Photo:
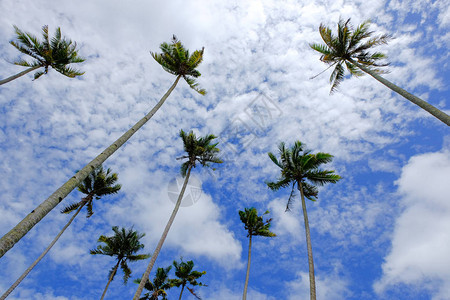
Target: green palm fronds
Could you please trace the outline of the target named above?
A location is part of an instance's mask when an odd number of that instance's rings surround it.
[[[46,25],[42,27],[42,32],[43,40],[39,41],[37,37],[21,30],[16,25],[14,27],[17,39],[9,43],[22,53],[33,58],[32,62],[22,59],[18,59],[14,64],[26,67],[36,67],[34,66],[44,67],[44,70],[37,71],[34,75],[34,79],[37,79],[48,72],[48,68],[51,67],[60,73],[68,77],[72,78],[83,75],[85,73],[68,66],[70,64],[84,62],[84,58],[78,56],[77,44],[69,39],[62,37],[60,28],[58,27],[55,31],[55,35],[50,40],[48,32],[48,26]]]
[[[204,89],[199,88],[199,84],[196,82],[196,78],[200,77],[201,73],[195,69],[199,66],[203,59],[204,48],[195,51],[190,55],[188,50],[186,50],[182,43],[178,40],[176,36],[174,35],[171,43],[163,43],[159,46],[162,53],[151,52],[152,57],[162,66],[164,70],[173,75],[183,77],[190,87],[199,93],[205,96],[206,92]]]

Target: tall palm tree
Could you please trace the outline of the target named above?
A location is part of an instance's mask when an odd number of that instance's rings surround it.
[[[43,218],[71,192],[76,187],[81,183],[91,171],[99,166],[114,153],[140,129],[157,111],[168,97],[182,76],[190,86],[201,94],[205,94],[204,89],[199,89],[195,79],[201,75],[196,69],[203,59],[203,49],[200,51],[195,51],[190,56],[188,50],[174,37],[171,44],[163,43],[161,49],[163,53],[159,54],[152,53],[158,63],[162,65],[165,70],[171,70],[170,72],[177,75],[176,80],[165,94],[152,110],[105,150],[74,175],[28,215],[18,224],[0,239],[0,258],[11,248],[36,224]]]
[[[177,261],[172,261],[175,268],[175,274],[178,279],[169,279],[169,283],[173,286],[180,287],[181,285],[181,291],[179,296],[179,300],[181,300],[185,286],[193,296],[194,295],[197,299],[202,299],[197,295],[196,295],[195,291],[187,286],[188,284],[194,287],[197,286],[207,286],[201,282],[197,282],[197,279],[206,274],[206,271],[199,272],[199,271],[193,271],[194,265],[193,260],[185,262],[184,263],[182,257],[179,264]]]
[[[350,23],[350,18],[346,21],[341,19],[338,24],[338,29],[337,36],[333,34],[330,28],[320,24],[319,31],[321,36],[325,44],[310,44],[310,47],[322,54],[320,60],[331,66],[335,66],[330,78],[331,88],[332,93],[344,78],[345,68],[349,71],[350,75],[360,76],[366,73],[373,77],[387,87],[396,92],[405,98],[428,112],[444,123],[450,126],[450,116],[427,102],[411,94],[382,77],[378,74],[385,72],[380,68],[389,65],[379,61],[387,57],[382,53],[378,52],[370,53],[369,50],[375,46],[387,43],[389,35],[382,35],[378,37],[373,37],[373,32],[369,30],[370,21],[365,21],[354,30]]]
[[[267,182],[268,187],[273,190],[278,190],[285,187],[291,186],[291,190],[286,209],[289,210],[293,199],[296,185],[300,193],[305,226],[306,237],[309,267],[310,291],[310,296],[311,300],[316,299],[315,276],[309,225],[306,208],[305,197],[313,201],[317,199],[318,191],[316,185],[322,186],[327,183],[335,183],[342,178],[336,174],[334,170],[324,170],[320,168],[320,165],[331,162],[333,157],[331,154],[319,152],[313,155],[310,150],[304,150],[304,145],[298,140],[291,149],[286,149],[284,142],[280,143],[279,148],[280,160],[277,159],[273,153],[268,153],[270,158],[281,170],[281,175],[279,180],[274,182]]]
[[[43,41],[39,41],[34,35],[22,31],[16,26],[14,26],[15,32],[17,36],[15,41],[10,41],[11,44],[22,53],[32,57],[34,61],[30,62],[23,59],[15,61],[13,64],[27,67],[27,69],[17,74],[0,81],[0,85],[4,84],[40,68],[44,68],[44,70],[37,71],[34,75],[34,80],[48,73],[49,66],[65,76],[72,78],[83,75],[85,73],[67,66],[73,63],[80,63],[85,60],[78,56],[75,41],[73,44],[71,40],[62,37],[60,27],[56,29],[54,38],[49,39],[48,26],[46,25],[42,27]]]
[[[158,300],[160,295],[162,300],[167,300],[167,295],[166,290],[170,289],[172,286],[168,281],[168,274],[172,266],[165,268],[158,268],[154,278],[152,282],[149,280],[145,283],[144,288],[150,291],[138,300]],[[134,282],[139,284],[141,281],[140,279],[136,279]]]
[[[91,172],[78,187],[78,191],[79,191],[87,196],[83,198],[79,202],[69,205],[60,212],[65,213],[69,213],[76,210],[75,214],[71,218],[58,234],[44,251],[16,281],[0,298],[2,300],[6,298],[20,283],[28,274],[42,259],[50,250],[73,221],[85,205],[87,208],[87,218],[91,217],[93,213],[93,202],[94,198],[98,200],[103,196],[117,193],[120,189],[121,185],[116,183],[118,179],[117,173],[111,173],[110,168],[105,172],[101,166]]]
[[[117,262],[114,267],[110,270],[108,278],[109,278],[106,286],[101,297],[103,300],[109,285],[116,275],[119,265],[124,273],[123,278],[124,284],[126,284],[132,272],[127,263],[146,259],[151,256],[148,254],[134,254],[144,248],[144,244],[141,244],[139,240],[146,235],[144,234],[140,234],[132,228],[127,230],[124,228],[119,229],[116,225],[112,229],[114,232],[114,236],[108,237],[101,235],[97,241],[106,245],[98,245],[96,249],[90,250],[90,254],[96,255],[98,254],[112,256],[116,257]]]
[[[185,179],[175,206],[167,224],[155,250],[153,254],[150,262],[141,280],[141,282],[134,296],[133,300],[138,300],[144,287],[144,283],[148,280],[149,275],[157,258],[171,226],[179,209],[189,178],[191,171],[191,169],[196,167],[196,163],[198,162],[205,167],[209,167],[211,163],[222,163],[222,160],[217,155],[220,150],[216,147],[219,143],[210,143],[217,137],[211,134],[204,137],[197,138],[195,134],[191,131],[187,134],[181,129],[179,136],[183,139],[184,149],[188,154],[176,159],[188,159],[181,166],[181,174]]]
[[[247,208],[243,211],[239,211],[239,215],[241,220],[244,224],[247,231],[247,237],[249,238],[248,261],[244,289],[243,296],[243,300],[245,300],[247,296],[247,291],[249,276],[251,258],[251,254],[252,236],[276,237],[276,234],[270,231],[270,228],[272,219],[263,220],[263,216],[258,216],[257,210],[253,207]],[[270,213],[267,210],[263,215]]]

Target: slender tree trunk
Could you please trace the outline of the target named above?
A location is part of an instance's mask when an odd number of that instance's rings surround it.
[[[417,105],[441,121],[450,127],[450,116],[445,113],[429,103],[411,94],[405,90],[392,83],[364,66],[355,61],[350,59],[349,61],[384,85],[393,91],[394,91],[408,100],[413,103]]]
[[[146,270],[141,279],[140,283],[136,292],[132,300],[138,300],[143,290],[145,283],[149,279],[149,275],[152,269],[157,258],[171,226],[179,209],[189,178],[192,167],[191,164],[188,169],[187,174],[185,178],[184,183],[179,195],[175,206],[167,224],[162,235],[152,256],[149,264]]]
[[[32,66],[34,67],[30,67],[23,71],[17,74],[2,80],[0,80],[0,85],[2,85],[18,78],[22,76],[27,74],[28,73],[41,67],[42,66]]]
[[[177,76],[176,80],[154,108],[144,117],[99,155],[79,171],[29,214],[18,224],[0,239],[0,258],[21,239],[28,231],[51,211],[57,205],[76,187],[95,169],[99,166],[118,149],[139,129],[151,118],[162,105],[176,86],[181,76]]]
[[[106,286],[104,290],[100,300],[103,300],[106,294],[108,288],[116,273],[119,265],[121,261],[122,260],[118,260],[118,261],[111,274],[111,276],[110,276]]]
[[[251,259],[251,250],[252,240],[252,236],[250,233],[249,240],[248,258],[247,270],[246,273],[246,277],[245,282],[243,296],[243,300],[246,300],[247,294],[247,290],[249,278],[250,267]]]
[[[303,214],[304,218],[305,226],[306,237],[308,257],[309,268],[310,290],[310,299],[312,300],[316,300],[316,288],[315,283],[314,266],[312,249],[311,242],[309,223],[307,213],[305,199],[303,191],[303,189],[301,181],[299,181],[298,184],[298,188],[300,192],[301,196]]]
[[[179,297],[179,300],[183,299],[182,298],[183,291],[185,286],[185,284],[183,284],[182,287]]]
[[[21,282],[30,272],[42,259],[45,256],[58,240],[60,237],[72,222],[81,210],[83,206],[88,202],[86,200],[77,210],[76,212],[71,218],[68,222],[53,240],[49,245],[33,263],[25,271],[15,282],[0,298],[0,300],[4,300]]]

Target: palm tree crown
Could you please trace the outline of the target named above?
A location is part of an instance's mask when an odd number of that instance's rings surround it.
[[[90,254],[96,255],[98,254],[117,257],[116,258],[124,274],[122,279],[126,284],[132,272],[127,263],[128,261],[132,262],[149,258],[150,254],[134,254],[144,248],[144,244],[141,244],[139,240],[146,235],[143,233],[141,234],[131,228],[127,230],[124,228],[119,229],[116,225],[111,229],[115,232],[113,236],[109,237],[101,235],[97,241],[105,245],[98,245],[96,249],[90,250]],[[109,277],[113,279],[115,271],[113,266],[110,272]]]
[[[146,282],[144,288],[150,292],[145,294],[140,300],[158,300],[159,296],[162,296],[162,300],[167,300],[167,295],[166,290],[170,289],[172,286],[168,281],[168,274],[172,266],[165,268],[158,268],[154,278],[152,282],[149,280]],[[134,282],[139,284],[141,280],[137,278]]]
[[[203,166],[210,166],[210,163],[222,163],[222,161],[217,155],[220,150],[216,147],[219,143],[211,143],[211,141],[217,137],[211,134],[198,138],[195,135],[192,130],[187,134],[181,129],[179,135],[182,139],[184,148],[188,155],[183,156],[176,159],[183,159],[187,158],[188,160],[182,164],[181,169],[181,176],[185,177],[189,168],[192,167],[196,167],[196,162],[198,162]]]
[[[335,66],[334,70],[330,76],[331,90],[332,93],[343,80],[345,71],[344,64],[351,75],[358,76],[364,75],[355,64],[355,61],[375,73],[385,73],[380,68],[388,65],[388,63],[380,63],[380,61],[386,57],[384,53],[378,52],[371,53],[367,51],[377,45],[386,44],[391,36],[385,34],[378,37],[372,37],[373,32],[369,30],[370,21],[366,21],[361,24],[353,31],[349,19],[345,21],[341,19],[338,24],[338,31],[337,36],[332,33],[331,29],[321,24],[319,30],[321,36],[325,44],[310,44],[310,47],[322,54],[320,60],[330,65],[330,67]]]
[[[277,235],[269,230],[270,228],[272,219],[263,220],[263,216],[258,216],[257,210],[253,207],[247,208],[243,211],[239,211],[240,220],[244,223],[246,232],[248,232],[247,237],[254,236],[274,237]],[[267,210],[263,215],[270,213]]]
[[[268,153],[270,158],[281,170],[281,176],[279,180],[274,182],[267,182],[268,187],[273,190],[277,190],[281,188],[287,187],[292,185],[291,193],[285,210],[289,210],[294,196],[295,186],[302,185],[303,192],[305,197],[313,201],[317,199],[318,191],[316,185],[322,186],[327,183],[335,183],[342,178],[338,175],[334,174],[334,170],[323,170],[318,167],[322,164],[332,162],[333,156],[327,153],[320,152],[313,155],[310,150],[303,150],[304,145],[298,140],[291,149],[287,149],[283,141],[279,146],[280,160],[277,159],[273,153]]]
[[[164,70],[174,75],[183,77],[190,87],[199,93],[205,96],[206,92],[204,89],[199,89],[199,86],[195,79],[201,76],[201,73],[195,69],[199,66],[203,59],[204,48],[195,51],[190,55],[188,49],[187,51],[174,34],[170,44],[165,42],[160,45],[161,52],[160,54],[152,52],[150,53],[156,61],[162,66]]]
[[[390,89],[423,109],[450,127],[450,116],[438,108],[418,97],[410,93],[379,75],[386,72],[380,68],[389,64],[379,62],[386,57],[383,53],[379,52],[370,53],[368,50],[378,45],[387,43],[391,36],[385,34],[378,37],[372,37],[373,32],[369,30],[369,21],[364,22],[358,26],[355,31],[351,26],[349,18],[347,21],[340,20],[338,24],[338,29],[337,36],[332,34],[331,29],[321,24],[319,30],[321,36],[325,44],[310,44],[311,48],[321,53],[321,61],[335,67],[330,77],[330,82],[332,85],[330,93],[332,93],[343,80],[345,71],[344,65],[351,75],[360,76],[364,74],[368,74],[381,83]]]
[[[9,42],[17,49],[24,54],[31,56],[34,60],[31,62],[21,59],[14,62],[14,64],[26,67],[44,67],[44,71],[39,71],[34,74],[34,79],[37,79],[48,72],[48,68],[51,67],[60,73],[68,77],[72,78],[83,75],[85,73],[67,66],[72,63],[80,63],[85,60],[79,56],[76,47],[76,43],[66,38],[62,37],[60,28],[58,27],[55,32],[55,36],[50,39],[48,32],[48,25],[42,26],[43,41],[39,41],[34,35],[22,31],[16,26],[14,26],[17,37],[17,40]]]
[[[86,205],[88,210],[87,217],[89,218],[93,213],[93,201],[94,197],[98,200],[102,196],[116,193],[120,190],[121,186],[120,184],[115,184],[119,178],[116,172],[111,174],[111,170],[108,168],[105,173],[101,165],[92,171],[83,181],[78,187],[78,191],[88,195],[79,202],[70,205],[64,208],[61,212],[64,213],[69,213],[77,209],[82,205]]]
[[[185,286],[193,296],[194,295],[198,300],[200,297],[196,295],[193,289],[186,286],[188,284],[192,286],[207,286],[202,283],[197,281],[197,279],[206,274],[206,270],[201,272],[193,270],[194,264],[192,260],[184,263],[182,257],[179,264],[177,261],[172,261],[175,268],[175,276],[179,278],[175,279],[169,279],[169,283],[173,286],[180,287],[181,285],[182,289],[179,298],[180,300]]]

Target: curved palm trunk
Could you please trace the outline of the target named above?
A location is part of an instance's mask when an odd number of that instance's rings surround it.
[[[434,106],[423,100],[411,94],[405,90],[392,83],[364,66],[355,61],[351,59],[349,61],[384,85],[393,91],[394,91],[408,100],[417,105],[441,121],[450,127],[450,116],[445,113]]]
[[[178,197],[177,202],[161,237],[153,254],[150,262],[146,270],[141,279],[140,283],[136,292],[132,300],[138,300],[144,288],[145,284],[149,278],[149,275],[159,254],[159,253],[166,238],[170,228],[179,209],[189,178],[192,167],[192,165],[190,165],[187,172],[184,182],[183,186]]]
[[[72,222],[81,210],[82,208],[87,202],[84,202],[77,210],[76,212],[71,218],[68,222],[53,240],[45,250],[41,254],[25,271],[15,282],[0,298],[0,300],[4,300],[21,282],[30,272],[42,259],[45,256],[58,240],[60,237]]]
[[[299,180],[298,184],[298,188],[300,192],[301,196],[303,214],[304,218],[305,226],[306,238],[307,246],[308,258],[309,268],[310,290],[310,298],[311,300],[315,300],[316,298],[316,288],[315,283],[314,266],[312,250],[309,223],[307,215],[305,199],[302,184]]]
[[[118,260],[118,261],[115,267],[114,268],[112,273],[111,276],[110,276],[106,286],[104,290],[100,300],[103,300],[106,294],[108,288],[114,277],[116,273],[118,268],[121,261],[122,260]]]
[[[176,80],[154,108],[144,117],[99,155],[79,171],[29,214],[18,224],[0,239],[0,258],[21,239],[28,231],[51,211],[57,205],[76,187],[95,169],[99,166],[127,141],[132,137],[134,133],[144,125],[156,112],[162,105],[176,86],[181,76],[177,76]]]
[[[248,257],[248,261],[246,275],[245,283],[244,288],[243,296],[243,300],[246,300],[248,284],[249,279],[249,275],[251,259],[251,251],[252,239],[252,235],[250,235],[249,238],[249,242]]]
[[[179,296],[179,300],[181,300],[185,285],[184,283],[182,286],[182,288]]]
[[[17,74],[2,80],[0,80],[0,85],[2,85],[18,78],[24,75],[41,67],[42,66],[33,66]]]

